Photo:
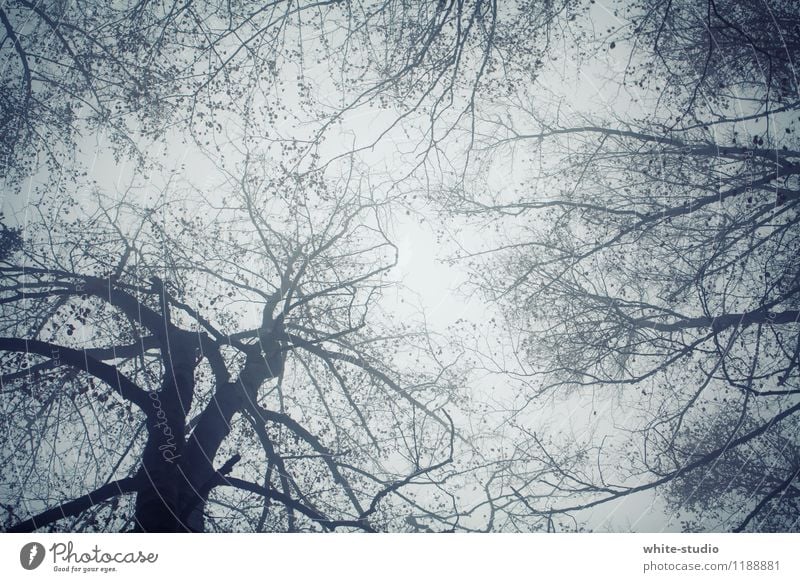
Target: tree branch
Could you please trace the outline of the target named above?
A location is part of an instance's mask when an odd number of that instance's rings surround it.
[[[366,532],[374,533],[375,530],[366,522],[359,520],[337,520],[329,519],[316,510],[308,507],[286,495],[281,493],[276,490],[263,487],[254,483],[231,477],[223,477],[221,484],[230,486],[261,495],[281,503],[291,508],[315,521],[325,528],[331,530],[341,527],[350,527],[360,529]]]
[[[141,480],[137,477],[128,477],[119,480],[113,481],[83,496],[45,511],[13,526],[7,531],[11,533],[17,533],[32,532],[58,520],[78,514],[95,505],[119,495],[136,492]]]
[[[104,363],[96,359],[83,350],[77,350],[38,340],[28,340],[16,338],[0,337],[0,350],[24,353],[34,353],[73,367],[85,372],[101,380],[107,384],[123,398],[135,404],[149,417],[154,414],[154,409],[150,404],[147,392],[142,389],[113,366]]]
[[[796,468],[790,476],[767,494],[745,518],[742,523],[733,530],[734,533],[739,533],[743,531],[754,517],[773,499],[787,490],[795,479],[797,479],[800,475],[800,467]]]

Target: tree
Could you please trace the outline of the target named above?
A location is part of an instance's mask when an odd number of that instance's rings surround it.
[[[521,4],[500,9],[496,1],[379,2],[127,2],[90,6],[17,0],[0,9],[4,32],[2,150],[6,190],[30,188],[31,200],[20,246],[13,227],[3,231],[2,337],[5,439],[3,486],[6,528],[15,529],[194,531],[209,529],[356,529],[462,527],[450,483],[441,474],[453,465],[456,446],[472,450],[444,409],[462,404],[451,363],[432,334],[388,321],[377,307],[397,252],[387,232],[393,201],[368,182],[370,176],[351,154],[371,147],[413,116],[425,115],[422,150],[433,154],[455,124],[473,116],[479,96],[494,90],[508,67],[530,74],[538,65],[553,22],[576,3]],[[386,110],[375,133],[357,143],[340,138],[347,116],[373,107]],[[182,148],[207,157],[213,189],[171,171]],[[129,188],[116,193],[93,162],[109,143],[119,165],[134,161],[134,170],[119,170]],[[424,485],[436,492],[417,502],[413,497]],[[155,183],[162,195],[147,197]]]
[[[7,529],[186,531],[337,529],[435,531],[592,529],[588,511],[638,495],[655,497],[689,529],[786,530],[797,529],[798,279],[800,148],[797,142],[797,7],[786,0],[760,2],[632,0],[607,7],[580,1],[498,3],[494,0],[305,2],[123,2],[101,7],[17,0],[0,9],[4,32],[1,136],[6,191],[27,193],[29,205],[12,196],[0,237],[0,353],[5,440],[0,485]],[[399,220],[435,220],[441,239],[453,238],[454,262],[467,266],[487,309],[436,333],[398,307],[393,227]]]
[[[535,72],[561,15],[574,10],[575,0],[542,4],[526,1],[500,8],[495,0],[456,0],[414,4],[393,0],[302,2],[217,2],[198,4],[176,0],[145,2],[134,0],[109,4],[72,7],[66,3],[14,0],[0,10],[5,84],[0,95],[4,113],[0,123],[0,148],[8,187],[17,187],[27,177],[42,171],[59,174],[70,171],[84,135],[103,137],[120,156],[148,164],[148,141],[173,140],[175,130],[217,155],[232,121],[260,116],[272,122],[262,136],[279,145],[272,154],[285,156],[306,169],[318,162],[319,147],[348,115],[379,106],[396,114],[382,121],[377,135],[368,135],[355,149],[369,148],[409,117],[423,114],[430,122],[421,142],[433,151],[459,119],[472,117],[479,96],[494,90],[507,69]]]
[[[523,91],[502,105],[503,113],[483,115],[481,173],[449,190],[450,199],[485,232],[501,232],[497,238],[469,249],[476,284],[492,300],[500,302],[521,339],[512,356],[494,369],[528,379],[528,398],[518,399],[511,416],[529,445],[514,452],[510,472],[520,485],[504,487],[500,495],[515,496],[533,517],[558,518],[654,489],[665,496],[672,510],[699,514],[685,519],[687,529],[797,529],[797,441],[800,273],[798,266],[800,150],[796,138],[797,88],[791,64],[797,60],[798,8],[788,3],[723,3],[710,0],[701,10],[686,2],[624,3],[615,13],[623,23],[601,40],[599,59],[616,50],[625,66],[621,83],[608,90],[616,101],[608,113],[561,101],[549,111],[537,105],[535,90]],[[592,398],[573,443],[546,437],[520,420],[533,403],[577,394]],[[613,426],[598,411],[609,406],[621,411]],[[494,179],[502,170],[519,182]]]
[[[116,201],[98,192],[93,213],[80,213],[74,200],[40,202],[41,219],[28,227],[23,251],[3,260],[3,423],[8,429],[3,458],[3,485],[7,506],[6,526],[13,532],[45,527],[76,529],[135,529],[144,531],[279,530],[354,528],[370,531],[389,527],[395,493],[412,507],[416,504],[400,490],[432,483],[452,459],[454,428],[443,406],[457,395],[444,368],[431,378],[423,355],[432,339],[401,327],[394,330],[373,312],[376,300],[389,285],[385,275],[397,259],[394,247],[385,235],[385,205],[350,184],[300,179],[290,192],[261,173],[264,161],[248,156],[241,174],[219,188],[215,201],[169,190],[147,204],[130,195]],[[404,373],[399,350],[416,352],[417,366]]]

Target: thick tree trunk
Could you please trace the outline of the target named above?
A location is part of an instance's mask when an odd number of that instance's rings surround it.
[[[248,355],[247,361],[238,379],[218,387],[214,397],[202,412],[194,429],[188,439],[180,465],[183,471],[184,478],[179,495],[182,505],[181,517],[187,531],[200,532],[205,530],[203,516],[210,491],[217,485],[217,473],[214,467],[214,460],[225,438],[229,435],[233,416],[244,408],[248,401],[255,401],[259,387],[267,380],[278,376],[282,368],[266,360],[259,349]]]
[[[214,483],[215,471],[213,462],[222,443],[229,433],[233,415],[242,408],[242,389],[235,384],[229,383],[222,387],[201,414],[197,424],[188,439],[180,465],[183,472],[180,495],[181,501],[181,518],[188,531],[200,532],[204,531],[203,515],[206,501]]]
[[[137,522],[136,531],[151,532],[178,532],[187,531],[180,518],[183,490],[182,484],[185,480],[182,475],[181,463],[185,447],[186,418],[190,408],[194,392],[194,370],[195,364],[193,351],[177,347],[169,353],[168,365],[160,391],[148,393],[155,415],[148,422],[148,438],[143,455],[140,473],[143,479],[136,501],[135,517]]]
[[[149,396],[158,409],[154,421],[148,424],[149,436],[143,457],[142,471],[146,484],[139,492],[136,502],[137,531],[158,532],[204,532],[204,510],[210,492],[217,483],[217,473],[214,467],[214,460],[225,438],[229,435],[233,416],[243,409],[248,400],[256,400],[258,388],[268,379],[276,377],[281,373],[284,356],[275,338],[250,351],[238,380],[217,386],[214,396],[201,413],[191,435],[185,436],[185,425],[194,389],[193,375],[195,363],[193,350],[179,351],[182,344],[173,342],[173,349],[170,354],[172,364],[165,375],[162,390]],[[262,351],[264,344],[274,348],[266,359]]]

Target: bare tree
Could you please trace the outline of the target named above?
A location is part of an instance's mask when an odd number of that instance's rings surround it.
[[[387,231],[392,205],[352,156],[375,146],[393,132],[415,127],[417,165],[437,156],[454,127],[473,124],[479,100],[513,90],[506,78],[534,77],[563,18],[574,18],[578,2],[498,4],[495,0],[306,2],[123,2],[104,5],[14,0],[0,8],[3,29],[2,152],[6,190],[31,189],[23,232],[4,225],[2,244],[3,397],[5,425],[3,492],[7,529],[134,529],[148,531],[244,529],[358,528],[467,529],[451,486],[470,470],[453,467],[455,446],[475,452],[444,411],[464,404],[452,363],[432,334],[393,323],[376,308],[397,255]],[[205,153],[215,184],[195,186],[170,168],[179,147]],[[135,161],[128,189],[115,193],[93,161],[110,144],[120,165]],[[352,115],[372,108],[387,110],[362,139],[342,139],[340,126]],[[434,492],[417,503],[413,493],[424,485]],[[162,194],[148,197],[155,182]]]
[[[348,114],[375,107],[392,110],[377,135],[366,136],[355,148],[367,148],[412,116],[427,116],[428,127],[421,139],[423,147],[433,149],[461,119],[473,117],[478,97],[495,90],[508,69],[532,72],[542,63],[542,56],[562,14],[574,11],[574,0],[542,4],[525,2],[500,8],[495,0],[456,0],[422,3],[379,0],[296,2],[292,0],[196,3],[179,0],[163,2],[130,1],[98,5],[13,0],[0,9],[4,85],[2,91],[3,115],[0,120],[1,154],[9,187],[28,176],[46,170],[57,174],[70,171],[83,135],[102,135],[122,155],[148,164],[147,141],[171,140],[170,132],[185,131],[197,143],[215,153],[233,120],[260,116],[273,122],[263,135],[279,146],[274,152],[307,169],[315,165],[320,145]]]
[[[797,88],[791,63],[797,59],[797,6],[776,1],[767,12],[752,4],[710,2],[700,10],[683,2],[626,3],[619,30],[602,39],[603,52],[629,50],[616,100],[631,107],[627,116],[617,104],[606,118],[560,105],[551,116],[520,91],[503,115],[486,113],[482,131],[483,161],[472,185],[450,188],[447,199],[486,231],[503,233],[466,253],[476,268],[476,283],[490,298],[506,306],[506,314],[521,337],[510,364],[503,360],[494,368],[526,379],[528,396],[510,417],[517,423],[530,403],[577,393],[590,397],[582,432],[570,445],[523,424],[518,428],[528,445],[514,452],[511,472],[520,485],[503,487],[500,495],[515,496],[533,517],[554,519],[652,489],[665,495],[672,510],[683,513],[686,528],[797,529],[796,484],[798,467],[796,426],[800,391],[800,272],[796,251],[800,246],[800,153],[796,136]],[[493,184],[491,166],[512,167],[520,182]],[[600,403],[615,402],[620,415],[610,427],[607,415],[596,416]],[[638,78],[638,89],[628,89],[630,80]]]
[[[175,184],[151,202],[138,201],[130,189],[121,200],[97,192],[92,211],[79,211],[73,200],[43,200],[36,206],[41,216],[26,228],[24,247],[4,258],[2,294],[3,406],[3,491],[6,527],[15,532],[35,529],[175,531],[227,530],[384,529],[418,505],[406,492],[434,486],[453,457],[455,429],[444,407],[458,396],[444,364],[424,355],[433,338],[402,326],[395,328],[374,310],[397,252],[384,232],[387,208],[352,181],[328,184],[317,177],[279,186],[263,173],[264,159],[245,157],[240,175],[229,175],[211,198]],[[434,523],[438,508],[428,495],[420,502]],[[391,509],[399,504],[408,508],[402,516]]]
[[[576,0],[504,3],[493,0],[302,2],[122,2],[106,6],[15,0],[0,8],[4,32],[0,130],[6,191],[29,191],[26,220],[9,221],[0,232],[0,351],[4,437],[1,487],[6,529],[181,531],[224,530],[581,530],[588,510],[640,494],[658,495],[687,529],[788,530],[797,529],[798,421],[800,147],[797,142],[798,10],[793,2],[641,0],[602,6]],[[501,313],[448,329],[446,339],[385,312],[398,252],[389,230],[398,210],[421,211],[420,190],[442,209],[440,234],[461,227],[457,260],[470,265],[473,283]],[[605,107],[563,90],[572,71],[602,77]],[[110,143],[119,165],[116,188],[92,160]],[[501,390],[470,398],[495,379]],[[174,170],[193,155],[193,167]]]

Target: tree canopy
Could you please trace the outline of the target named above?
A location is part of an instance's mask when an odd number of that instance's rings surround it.
[[[124,1],[107,4],[13,1],[0,8],[4,84],[0,91],[4,202],[0,237],[1,495],[4,528],[13,531],[541,531],[663,528],[721,531],[797,531],[799,522],[800,302],[800,147],[798,143],[800,10],[789,0],[620,0],[608,6],[580,0],[498,2],[494,0],[275,2]],[[404,240],[432,231],[443,277],[457,273],[463,284],[437,307],[407,274],[417,268]],[[644,525],[642,507],[660,509]]]
[[[798,527],[797,497],[798,336],[798,213],[800,166],[797,137],[796,37],[800,20],[796,7],[785,3],[722,3],[711,0],[701,8],[682,2],[619,3],[617,27],[608,29],[605,52],[624,51],[613,98],[628,105],[591,113],[566,102],[553,112],[536,108],[536,89],[524,91],[504,105],[512,113],[487,119],[481,169],[454,192],[461,213],[503,234],[470,251],[472,268],[484,275],[475,283],[492,299],[506,305],[507,316],[519,333],[519,343],[512,348],[518,362],[498,368],[531,379],[525,382],[539,400],[552,393],[592,395],[591,416],[576,428],[576,443],[550,445],[533,432],[518,460],[526,475],[536,459],[545,465],[519,501],[542,515],[571,514],[656,487],[687,528],[794,530]],[[486,167],[519,164],[519,182],[495,187],[484,179]],[[597,415],[610,397],[620,412],[613,429],[630,435],[628,442],[607,439],[608,413]]]

